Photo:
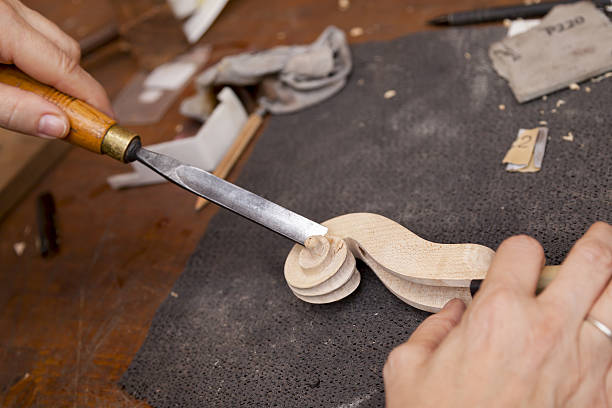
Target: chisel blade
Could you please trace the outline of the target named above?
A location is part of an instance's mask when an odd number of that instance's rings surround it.
[[[187,190],[235,213],[253,221],[298,243],[303,245],[307,238],[311,236],[327,234],[328,230],[325,226],[319,224],[261,197],[198,168],[183,163],[171,157],[140,148],[135,154],[137,160],[173,183]]]

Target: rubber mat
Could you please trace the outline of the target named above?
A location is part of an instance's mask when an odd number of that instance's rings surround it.
[[[519,233],[531,234],[543,243],[549,263],[559,263],[574,243],[595,220],[611,221],[612,196],[610,154],[612,79],[585,83],[580,91],[565,90],[520,106],[505,82],[494,73],[487,56],[489,44],[505,35],[503,28],[451,29],[406,36],[389,42],[353,46],[354,71],[346,88],[332,99],[296,114],[272,117],[242,172],[237,184],[318,222],[350,212],[374,212],[395,220],[425,239],[443,243],[479,243],[495,249],[504,238]],[[228,211],[217,213],[173,289],[177,297],[169,296],[158,310],[146,340],[119,383],[131,394],[155,407],[247,406],[310,407],[381,407],[384,403],[382,369],[389,350],[405,341],[427,314],[408,306],[391,294],[364,264],[357,264],[363,279],[357,291],[341,302],[325,305],[306,304],[293,296],[283,278],[283,263],[293,243]],[[550,135],[541,172],[528,174],[506,173],[501,161],[520,128],[533,128],[547,120]],[[570,132],[575,136],[572,142],[561,139]]]

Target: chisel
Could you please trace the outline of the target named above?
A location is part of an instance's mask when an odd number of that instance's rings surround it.
[[[71,127],[70,132],[64,140],[72,144],[99,154],[104,154],[125,163],[138,161],[180,187],[217,204],[288,238],[299,244],[303,245],[308,237],[327,234],[328,228],[295,213],[198,168],[183,163],[171,157],[150,151],[142,147],[139,135],[118,125],[114,120],[83,101],[65,94],[33,79],[14,66],[0,64],[0,82],[37,94],[56,105],[65,112],[69,119]]]

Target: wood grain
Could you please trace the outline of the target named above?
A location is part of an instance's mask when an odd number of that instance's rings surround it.
[[[199,213],[193,212],[193,196],[168,185],[113,192],[106,184],[106,176],[126,171],[121,163],[77,149],[71,149],[62,162],[51,171],[0,224],[0,406],[7,407],[70,406],[81,407],[141,407],[147,405],[126,395],[116,384],[145,338],[152,318],[160,304],[167,296],[217,208],[209,205]],[[231,2],[201,41],[213,46],[212,63],[227,55],[281,45],[311,43],[326,26],[333,24],[347,32],[353,27],[362,27],[365,35],[348,38],[352,43],[387,40],[428,28],[424,22],[437,15],[457,10],[508,4],[509,0],[435,0],[411,3],[401,0],[351,1],[348,10],[340,11],[336,1],[286,0],[244,0]],[[103,84],[111,97],[115,96],[140,68],[136,59],[120,45],[99,50],[84,60],[85,68]],[[98,8],[99,0],[28,0],[44,15],[50,16],[62,27],[76,34],[81,28],[93,27],[106,20],[106,13]],[[50,190],[56,199],[61,240],[60,254],[49,260],[36,256],[34,235],[36,195]],[[170,140],[185,122],[179,113],[177,102],[158,124],[134,128],[148,144]],[[124,18],[136,18],[146,11],[145,3],[160,3],[156,0],[116,1]],[[254,147],[252,142],[227,178],[235,180]],[[17,241],[27,242],[27,248],[20,258],[11,247]],[[181,97],[194,92],[190,86]]]
[[[451,299],[460,298],[467,304],[471,301],[470,282],[485,279],[495,252],[488,247],[474,244],[438,244],[423,239],[401,225],[380,215],[368,213],[354,213],[340,216],[322,223],[329,228],[327,238],[330,244],[314,246],[309,241],[324,242],[324,237],[310,237],[306,242],[306,248],[296,244],[291,250],[285,262],[284,273],[287,283],[297,297],[310,303],[327,303],[340,300],[353,292],[357,287],[346,270],[347,260],[355,257],[364,261],[390,291],[411,306],[430,312],[437,312]],[[559,270],[557,266],[544,267],[537,290],[545,288],[554,278]],[[318,263],[315,268],[303,259],[316,256]]]

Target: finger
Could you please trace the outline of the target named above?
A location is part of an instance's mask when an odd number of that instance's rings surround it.
[[[63,92],[83,100],[107,114],[112,116],[112,109],[106,93],[100,84],[78,65],[80,64],[39,32],[28,25],[15,11],[12,17],[3,19],[8,26],[5,31],[13,34],[0,36],[0,51],[2,59],[9,63],[13,63],[23,71],[39,81],[54,87]],[[23,47],[23,43],[29,46]]]
[[[15,9],[20,16],[36,30],[53,42],[71,58],[77,61],[80,61],[81,55],[81,50],[77,41],[76,41],[65,33],[54,23],[46,18],[36,11],[29,8],[17,1],[14,5]]]
[[[460,321],[465,309],[464,303],[458,299],[453,299],[445,305],[441,311],[434,315],[430,316],[421,323],[414,332],[406,344],[414,348],[419,348],[427,355],[431,354],[447,336],[450,332]]]
[[[385,364],[383,371],[384,376],[388,378],[394,374],[398,369],[403,370],[411,366],[419,365],[428,358],[431,354],[447,336],[450,331],[459,323],[466,307],[460,299],[453,299],[447,303],[443,309],[438,313],[427,318],[421,324],[413,333],[409,340],[392,350]]]
[[[587,232],[574,246],[563,263],[557,276],[539,296],[538,301],[554,308],[566,318],[572,319],[574,325],[581,325],[595,302],[600,296],[609,282],[612,275],[612,227],[606,223],[598,222],[589,228]],[[596,318],[606,318],[610,312],[609,308],[604,315]]]
[[[61,138],[66,136],[70,128],[69,122],[65,115],[56,105],[33,93],[22,90],[18,88],[2,84],[0,84],[0,126],[9,129],[28,134],[48,138]]]
[[[535,291],[540,273],[545,261],[544,251],[538,241],[525,235],[511,237],[505,240],[498,248],[492,262],[481,290],[479,291],[485,291],[489,288],[494,287],[501,287],[513,290],[520,294],[524,294],[528,296],[535,296]]]

